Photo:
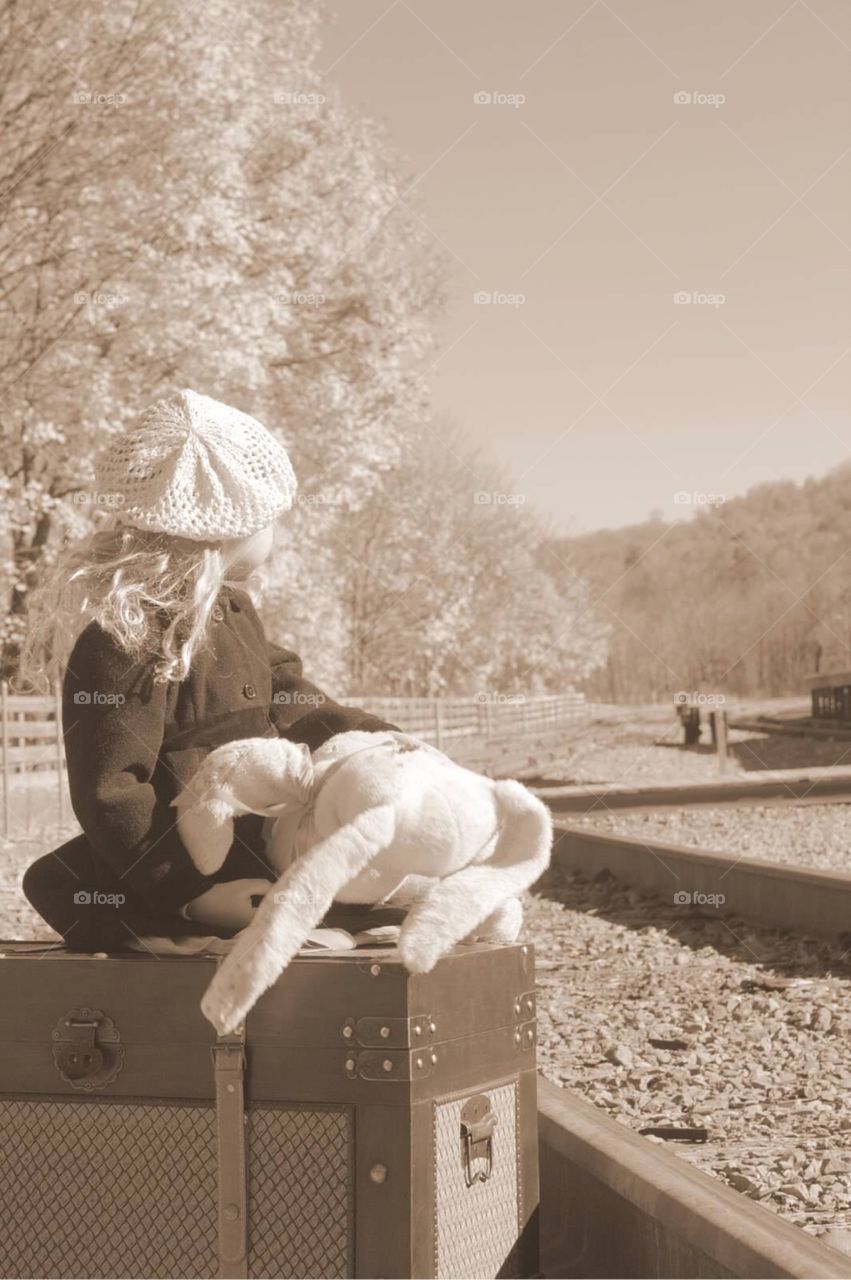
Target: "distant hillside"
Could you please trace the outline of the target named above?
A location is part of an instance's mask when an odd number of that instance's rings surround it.
[[[800,692],[804,675],[819,670],[851,668],[851,462],[840,465],[821,479],[763,484],[721,506],[701,509],[695,519],[684,524],[653,520],[623,529],[601,531],[553,543],[546,565],[558,577],[568,563],[589,585],[598,615],[611,626],[609,659],[587,685],[588,692],[606,700],[665,699],[678,690],[717,691],[732,694],[778,694]]]

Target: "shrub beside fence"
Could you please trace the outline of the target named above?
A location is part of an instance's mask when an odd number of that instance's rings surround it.
[[[573,691],[564,694],[523,697],[474,696],[429,698],[359,695],[339,699],[343,704],[359,706],[413,734],[431,742],[460,762],[475,764],[495,759],[512,744],[552,740],[569,724],[584,720],[588,711],[584,695]],[[0,717],[3,820],[1,829],[6,837],[16,833],[30,834],[41,826],[71,822],[61,725],[61,697],[58,690],[47,696],[10,694],[5,681],[0,687]]]

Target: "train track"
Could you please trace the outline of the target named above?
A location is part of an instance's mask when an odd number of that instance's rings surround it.
[[[744,1244],[764,1240],[825,1249],[810,1233],[851,1239],[851,1195],[844,1199],[833,1183],[829,1204],[819,1199],[819,1169],[845,1169],[836,1176],[847,1181],[851,1170],[846,1110],[824,1111],[820,1073],[807,1075],[787,1056],[789,1040],[807,1041],[825,1071],[827,1054],[841,1055],[844,1033],[837,1022],[825,1040],[820,1019],[843,985],[847,961],[840,955],[851,939],[834,945],[851,926],[851,877],[573,827],[565,817],[555,819],[554,884],[543,887],[544,898],[564,903],[578,918],[554,917],[540,948],[540,1014],[550,1007],[547,1071],[595,1101],[612,1167],[597,1152],[583,1168],[597,1180],[589,1191],[571,1174],[571,1196],[590,1196],[586,1216],[605,1235],[604,1217],[611,1215],[604,1251],[609,1271],[594,1270],[588,1255],[558,1275],[848,1275],[851,1258],[828,1248],[817,1265],[812,1255],[762,1253],[758,1264],[743,1253]],[[654,1179],[681,1169],[682,1197],[697,1196],[699,1218],[689,1222]],[[659,1056],[646,1051],[655,1021],[683,1027],[684,1042],[668,1042],[671,1079]],[[689,1140],[653,1146],[635,1131],[646,1124],[692,1128]],[[663,942],[680,934],[688,957],[684,980],[668,979],[666,969],[648,968],[644,955],[652,952],[663,966],[686,960]],[[608,1059],[626,1066],[609,1068],[595,1052],[607,1039],[594,1033],[601,1024],[625,1048]],[[617,1250],[620,1229],[642,1259],[635,1271]],[[742,1084],[720,1102],[724,1081],[738,1076],[729,1054],[739,1053]],[[772,1049],[743,1044],[762,1018]],[[654,1211],[664,1203],[674,1216],[660,1226]],[[593,936],[581,922],[585,912],[598,922]],[[730,931],[711,924],[724,913],[730,918]],[[576,1113],[581,1130],[592,1121],[581,1109]],[[709,1242],[708,1260],[700,1257],[700,1240]],[[564,1027],[564,1052],[557,1049],[557,1032]],[[730,965],[731,943],[741,966]],[[728,1216],[731,1200],[742,1216]],[[663,1259],[648,1260],[657,1246]],[[633,941],[622,945],[625,926]],[[690,1068],[696,1050],[701,1066]],[[807,1120],[808,1105],[820,1108]],[[826,940],[807,942],[804,933]],[[716,938],[722,951],[713,959]],[[744,1118],[754,1109],[759,1121]]]
[[[818,937],[851,938],[851,876],[744,857],[732,853],[594,832],[556,817],[553,858],[563,866],[591,878],[605,871],[646,893],[687,904],[707,903],[722,915],[728,912],[762,925]]]
[[[851,770],[846,765],[800,769],[765,771],[764,775],[730,778],[717,777],[705,780],[666,784],[653,783],[630,786],[621,784],[571,785],[531,785],[531,789],[557,814],[601,812],[611,809],[658,808],[675,808],[685,805],[721,805],[782,803],[846,803],[851,800]]]
[[[743,716],[730,720],[728,728],[755,732],[821,739],[829,741],[851,741],[851,728],[841,722],[832,723],[810,717],[800,717],[793,719],[763,715],[747,717]]]
[[[541,1162],[541,1274],[552,1277],[798,1277],[851,1278],[851,1258],[827,1246],[685,1163],[666,1149],[655,1147],[571,1092],[539,1080],[539,1126]]]

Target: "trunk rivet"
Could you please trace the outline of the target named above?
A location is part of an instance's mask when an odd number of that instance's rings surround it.
[[[383,1184],[387,1177],[387,1167],[380,1163],[377,1163],[371,1167],[369,1175],[371,1180],[377,1184]]]
[[[373,976],[378,976],[381,971],[380,965],[374,963],[370,968],[370,974]]]
[[[235,1093],[235,1084],[229,1083],[226,1087],[227,1093]]]
[[[353,1071],[356,1066],[355,1060],[350,1058],[346,1060],[345,1066],[348,1071]]]
[[[387,1039],[390,1035],[390,1026],[382,1026],[380,1029],[380,1037]]]
[[[532,1028],[528,1028],[526,1031],[526,1037],[527,1041],[531,1043],[534,1037],[534,1032]]]
[[[514,1032],[514,1040],[516,1044],[519,1044],[521,1040],[521,1035],[519,1030]]]
[[[429,1023],[429,1029],[430,1033],[435,1034],[436,1032],[436,1025],[434,1021]]]
[[[514,1004],[514,1011],[517,1016],[521,1013],[521,1002],[517,999]]]
[[[393,1068],[393,1062],[389,1059],[385,1059],[382,1064],[382,1067],[385,1072],[391,1072]]]
[[[431,1056],[431,1060],[432,1064],[436,1064],[438,1060],[437,1054],[433,1051],[430,1056]]]
[[[421,1057],[417,1057],[415,1061],[417,1069],[421,1069],[423,1065],[423,1061]]]
[[[351,1025],[347,1025],[342,1028],[342,1033],[345,1038],[351,1038],[353,1034],[353,1029]]]
[[[415,1035],[421,1035],[422,1031],[420,1024],[414,1024],[413,1030]]]

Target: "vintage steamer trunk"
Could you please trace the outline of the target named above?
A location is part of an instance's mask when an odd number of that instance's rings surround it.
[[[427,975],[409,975],[388,948],[299,957],[234,1036],[219,1041],[197,1007],[217,961],[207,958],[95,957],[7,942],[0,971],[0,1274],[9,1277],[485,1277],[530,1275],[536,1272],[537,1177],[534,966],[532,947],[460,947]]]

